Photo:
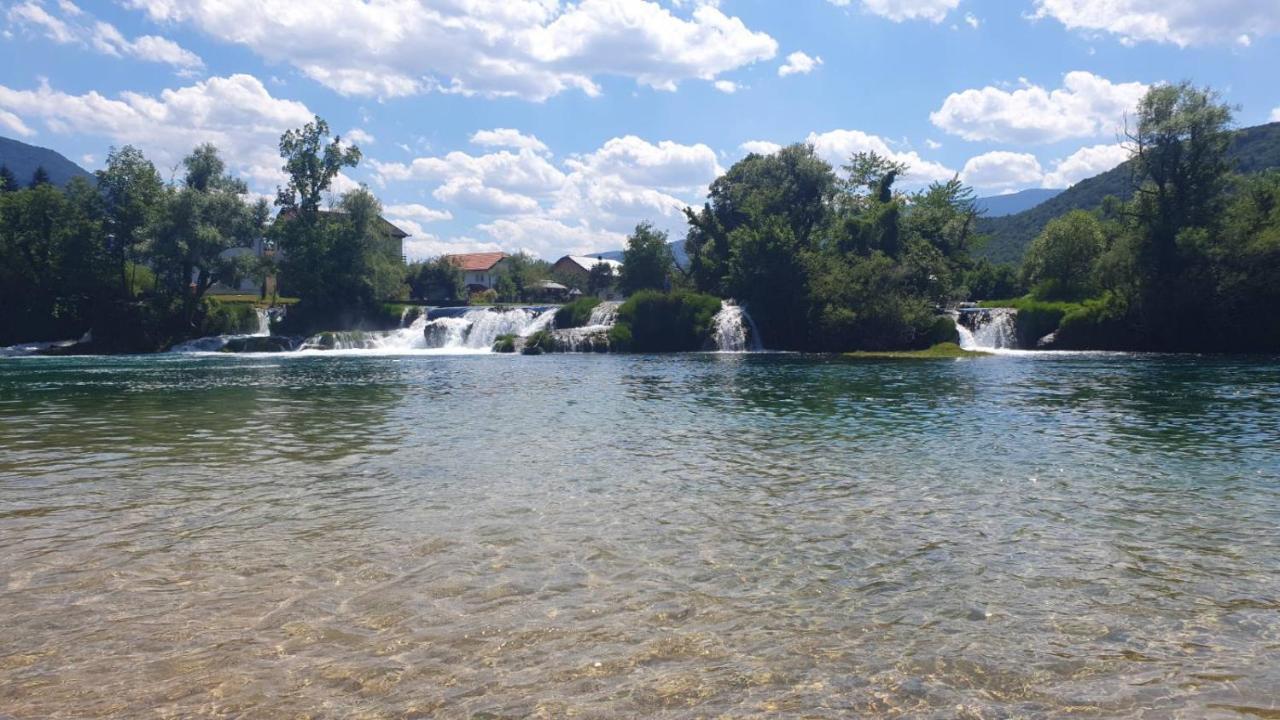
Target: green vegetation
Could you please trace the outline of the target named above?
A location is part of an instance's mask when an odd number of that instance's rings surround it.
[[[445,257],[438,257],[429,261],[411,264],[408,269],[407,275],[412,297],[432,303],[450,304],[457,303],[465,297],[464,275],[460,268]]]
[[[1045,228],[1050,221],[1074,210],[1099,211],[1109,197],[1123,203],[1132,200],[1136,191],[1133,176],[1141,171],[1134,159],[1096,177],[1084,180],[1057,196],[1029,210],[1005,217],[980,219],[978,225],[979,232],[989,237],[988,241],[976,250],[976,254],[997,263],[1020,263],[1028,246]],[[1240,130],[1230,134],[1227,159],[1240,174],[1253,174],[1280,167],[1280,122]]]
[[[532,334],[526,339],[524,346],[521,352],[525,355],[539,355],[557,352],[558,346],[552,333],[546,330],[542,330]]]
[[[497,337],[492,348],[493,352],[503,354],[511,354],[516,352],[516,336],[511,334],[505,334]]]
[[[620,290],[628,295],[647,290],[662,290],[666,288],[674,264],[668,244],[668,233],[656,231],[648,222],[637,226],[634,232],[628,239],[628,244],[624,253],[623,266],[619,283]]]
[[[933,345],[926,350],[906,351],[862,351],[843,354],[846,357],[856,359],[957,359],[975,358],[989,356],[988,353],[964,350],[957,343],[946,342]]]
[[[561,307],[555,315],[555,326],[560,329],[580,328],[587,325],[593,310],[602,302],[598,297],[584,296],[573,301]]]
[[[696,351],[706,349],[710,340],[713,320],[721,308],[721,300],[712,296],[684,291],[665,293],[646,289],[630,297],[618,310],[618,320],[610,335],[610,344],[615,350],[644,353]]]

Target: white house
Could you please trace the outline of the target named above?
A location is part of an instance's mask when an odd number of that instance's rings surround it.
[[[478,292],[493,288],[498,274],[508,266],[508,254],[500,252],[489,252],[452,255],[445,256],[449,261],[463,271],[465,284],[469,292]]]

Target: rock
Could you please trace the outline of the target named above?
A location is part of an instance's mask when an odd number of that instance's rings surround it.
[[[292,338],[280,336],[254,336],[252,337],[235,338],[228,341],[221,351],[229,353],[253,353],[290,352],[295,349],[295,342]]]

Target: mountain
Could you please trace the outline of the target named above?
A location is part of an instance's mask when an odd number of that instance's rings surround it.
[[[689,259],[684,246],[684,240],[678,240],[669,243],[668,245],[671,250],[674,259],[678,267],[683,268],[687,268],[689,264]],[[601,253],[591,253],[590,256],[594,257],[598,256],[607,259],[622,261],[624,258],[624,251],[619,250]]]
[[[1100,206],[1106,196],[1115,196],[1125,201],[1132,197],[1131,177],[1134,165],[1129,161],[1109,171],[1083,181],[1030,209],[1003,217],[983,217],[978,224],[978,232],[989,236],[989,242],[975,253],[998,263],[1020,263],[1026,248],[1051,220],[1075,209],[1093,210]],[[1280,167],[1280,122],[1235,131],[1228,153],[1238,172],[1247,174]]]
[[[1029,189],[1011,194],[979,198],[975,202],[979,210],[983,212],[984,217],[991,218],[1008,216],[1028,210],[1062,193],[1063,189]]]
[[[92,175],[62,155],[53,150],[28,144],[0,136],[0,165],[6,165],[20,184],[24,186],[29,182],[37,168],[43,166],[54,185],[65,186],[73,177],[84,177],[90,181],[94,179]]]

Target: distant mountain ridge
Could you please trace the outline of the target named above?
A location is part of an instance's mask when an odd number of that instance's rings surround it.
[[[1131,199],[1133,192],[1130,183],[1133,171],[1133,161],[1128,161],[1111,170],[1080,182],[1063,192],[1025,211],[1002,217],[984,217],[978,221],[978,232],[989,236],[989,242],[975,253],[996,263],[1019,263],[1027,247],[1051,220],[1075,209],[1092,210],[1098,208],[1106,196],[1115,196],[1123,200]],[[1248,174],[1280,167],[1280,122],[1237,130],[1234,134],[1229,152],[1237,172]]]
[[[94,176],[56,151],[46,148],[32,145],[8,138],[0,137],[0,165],[6,166],[12,172],[18,183],[25,187],[29,182],[38,167],[44,167],[52,183],[59,186],[65,186],[73,178],[81,176],[93,182]]]
[[[1028,210],[1062,193],[1064,189],[1049,189],[1033,188],[1009,194],[979,198],[974,202],[986,218],[1003,217]]]

